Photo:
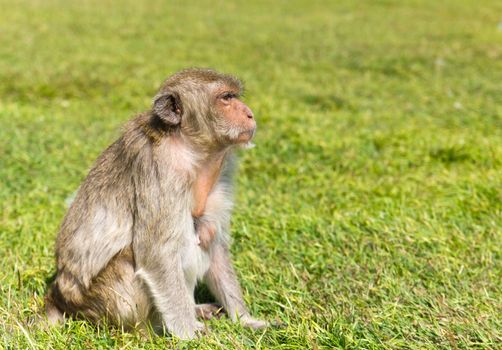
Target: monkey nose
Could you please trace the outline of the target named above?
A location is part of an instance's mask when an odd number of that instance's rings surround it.
[[[253,119],[254,117],[254,115],[250,108],[246,106],[244,106],[244,111],[247,116],[249,119]]]

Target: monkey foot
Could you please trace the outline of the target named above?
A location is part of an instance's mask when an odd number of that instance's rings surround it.
[[[270,323],[266,321],[255,319],[250,316],[245,316],[240,318],[240,322],[244,327],[248,327],[256,330],[258,329],[262,329],[267,327],[270,326]]]
[[[206,303],[208,304],[197,304],[195,307],[196,315],[200,318],[205,320],[209,320],[213,318],[214,317],[218,318],[222,316],[223,311],[222,307],[216,304],[212,304]]]
[[[202,322],[196,321],[196,329],[195,333],[197,338],[199,338],[203,336],[208,335],[210,331],[210,328]]]

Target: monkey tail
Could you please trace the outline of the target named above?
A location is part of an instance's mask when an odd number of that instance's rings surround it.
[[[48,321],[49,324],[53,325],[60,324],[64,322],[64,313],[59,309],[54,301],[52,287],[45,298],[45,308],[46,314]]]

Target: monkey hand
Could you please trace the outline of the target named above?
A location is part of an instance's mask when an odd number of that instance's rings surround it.
[[[216,232],[216,227],[214,223],[202,220],[199,220],[196,229],[197,240],[197,244],[201,246],[204,250],[208,249],[215,236]]]

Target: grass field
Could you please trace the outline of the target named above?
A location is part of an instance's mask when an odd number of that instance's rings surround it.
[[[211,349],[224,348],[333,348],[502,349],[502,29],[502,1],[253,1],[231,2],[197,1],[162,2],[132,1],[0,1],[0,348],[10,349],[153,348],[171,347]],[[256,148],[242,153],[233,227],[233,254],[248,305],[256,316],[285,322],[287,327],[255,332],[230,323],[228,319],[208,322],[213,331],[202,339],[185,344],[169,337],[141,336],[73,321],[61,328],[41,329],[30,321],[42,310],[47,281],[54,272],[54,240],[65,210],[64,200],[76,189],[99,153],[119,135],[121,125],[135,113],[148,109],[157,87],[167,75],[187,66],[211,67],[240,76],[248,86],[245,101],[253,108],[259,124]]]

